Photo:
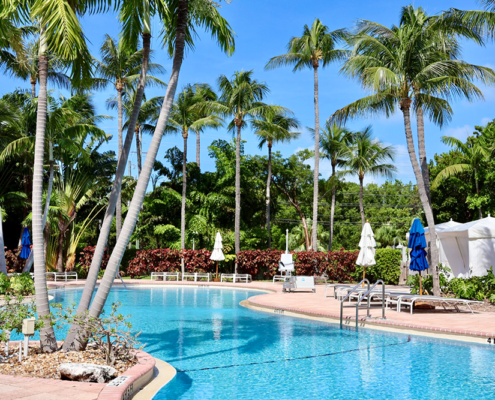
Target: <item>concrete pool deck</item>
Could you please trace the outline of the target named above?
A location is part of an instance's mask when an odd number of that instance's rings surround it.
[[[412,316],[407,310],[399,313],[392,309],[388,309],[385,320],[374,319],[364,320],[366,310],[359,310],[359,326],[374,329],[481,343],[494,343],[495,333],[495,312],[478,312],[432,311],[426,310],[416,311]],[[242,302],[243,306],[264,312],[281,314],[333,323],[338,323],[340,318],[340,302],[331,297],[324,297],[325,285],[316,285],[316,292],[282,293],[282,283],[261,282],[255,281],[249,284],[225,282],[221,283],[213,282],[151,281],[147,279],[125,279],[126,285],[137,286],[184,286],[206,288],[238,288],[265,291]],[[8,400],[34,400],[71,398],[79,400],[98,400],[123,399],[123,393],[104,393],[105,384],[84,384],[73,382],[1,375],[0,380],[0,398]],[[153,380],[134,397],[139,400],[150,398],[167,382],[176,374],[168,364],[164,363],[160,379]],[[75,288],[84,286],[84,280],[64,282],[48,282],[50,288]],[[344,313],[346,325],[355,326],[355,308],[345,308]],[[381,309],[372,309],[371,317],[381,318]],[[120,280],[115,280],[115,286],[122,286]]]

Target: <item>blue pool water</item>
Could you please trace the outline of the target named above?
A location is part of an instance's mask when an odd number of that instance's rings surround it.
[[[352,329],[341,330],[335,325],[254,311],[240,306],[239,302],[259,293],[254,291],[205,288],[154,287],[125,290],[118,288],[112,290],[109,302],[121,301],[123,314],[131,314],[134,327],[142,332],[140,340],[147,344],[145,350],[153,355],[170,363],[179,371],[176,377],[157,394],[155,400],[196,399],[232,400],[238,399],[403,399],[495,399],[495,351],[490,347],[395,334],[388,334],[362,329],[357,332]],[[82,290],[54,290],[55,301],[70,304],[79,300]]]

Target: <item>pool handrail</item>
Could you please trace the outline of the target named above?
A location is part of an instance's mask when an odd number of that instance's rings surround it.
[[[367,297],[367,317],[370,317],[370,308],[371,296],[369,296],[369,295],[376,286],[381,283],[382,285],[382,319],[386,319],[385,314],[385,285],[383,280],[379,279],[376,283],[374,283],[372,287],[368,287],[368,290],[359,297],[356,306],[356,328],[358,325],[358,310],[362,300],[366,297]]]
[[[340,315],[340,327],[342,330],[343,322],[343,308],[346,307],[352,307],[350,306],[344,306],[344,301],[348,299],[351,294],[359,287],[362,285],[364,286],[365,281],[367,283],[368,291],[370,287],[370,283],[369,280],[365,278],[349,291],[345,297],[341,300]],[[356,322],[356,327],[357,325],[357,320]]]

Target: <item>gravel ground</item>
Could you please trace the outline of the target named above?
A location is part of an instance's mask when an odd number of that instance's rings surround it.
[[[23,356],[23,360],[20,364],[17,357],[19,349],[17,345],[15,347],[11,345],[9,349],[9,355],[16,355],[6,361],[8,362],[0,362],[0,374],[46,378],[61,379],[58,370],[59,365],[63,363],[88,363],[100,365],[106,365],[105,360],[101,353],[93,349],[89,349],[83,352],[66,352],[58,351],[54,353],[41,353],[38,346],[29,346],[29,356],[26,360]],[[117,361],[113,367],[117,370],[120,375],[136,364],[136,361],[127,362]],[[5,356],[5,349],[0,347],[0,355]]]

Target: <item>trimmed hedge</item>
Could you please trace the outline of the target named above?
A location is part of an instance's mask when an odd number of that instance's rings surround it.
[[[380,279],[381,279],[387,284],[397,285],[399,283],[400,273],[400,266],[402,257],[401,250],[395,249],[376,249],[375,257],[376,265],[372,266],[366,267],[366,278],[371,282],[375,282]],[[357,265],[354,276],[354,280],[359,281],[362,279],[363,267]]]

